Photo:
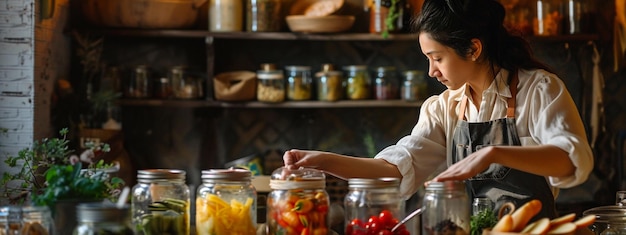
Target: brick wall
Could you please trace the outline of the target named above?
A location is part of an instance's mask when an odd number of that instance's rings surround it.
[[[68,0],[59,0],[55,1],[53,16],[47,19],[41,19],[38,4],[42,1],[26,0],[5,0],[0,2],[0,161],[0,172],[12,171],[3,162],[8,155],[16,155],[19,150],[32,144],[34,139],[50,136],[50,117],[51,97],[54,83],[58,78],[67,76],[69,72],[69,39],[63,35],[63,28],[67,21],[68,13]]]

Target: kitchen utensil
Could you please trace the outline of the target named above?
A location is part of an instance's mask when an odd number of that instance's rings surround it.
[[[407,216],[394,226],[391,230],[392,233],[396,231],[402,224],[404,224],[411,219],[417,215],[420,215],[422,212],[422,208],[418,208]]]

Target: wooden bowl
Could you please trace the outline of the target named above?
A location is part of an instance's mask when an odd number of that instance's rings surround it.
[[[287,23],[291,31],[295,32],[312,33],[333,33],[342,32],[350,29],[354,23],[356,17],[348,15],[339,15],[317,16],[291,15],[286,17]]]
[[[296,0],[291,7],[289,14],[292,15],[320,16],[325,16],[335,14],[344,4],[345,0]]]

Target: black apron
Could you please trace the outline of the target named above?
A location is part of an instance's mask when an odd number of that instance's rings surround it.
[[[542,203],[542,210],[532,220],[544,217],[553,218],[557,217],[554,197],[545,177],[513,169],[497,164],[492,164],[487,170],[467,180],[466,184],[471,198],[482,197],[488,197],[495,205],[496,214],[504,203],[511,202],[518,208],[532,199],[539,199]],[[475,151],[483,147],[494,145],[521,146],[520,140],[516,130],[515,121],[515,110],[518,76],[514,71],[509,87],[512,95],[507,101],[508,106],[506,118],[484,122],[470,123],[465,120],[465,112],[468,100],[467,95],[462,98],[459,114],[459,119],[454,134],[452,152],[449,156],[452,163],[456,163]]]

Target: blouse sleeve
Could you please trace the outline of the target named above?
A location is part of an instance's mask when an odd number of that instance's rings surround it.
[[[375,156],[397,166],[402,175],[400,190],[402,197],[407,198],[414,194],[430,175],[440,167],[445,166],[446,161],[445,132],[440,117],[444,117],[444,106],[442,101],[436,96],[432,96],[424,102],[421,108],[417,124],[413,128],[410,135],[403,137],[395,144],[384,149]]]

